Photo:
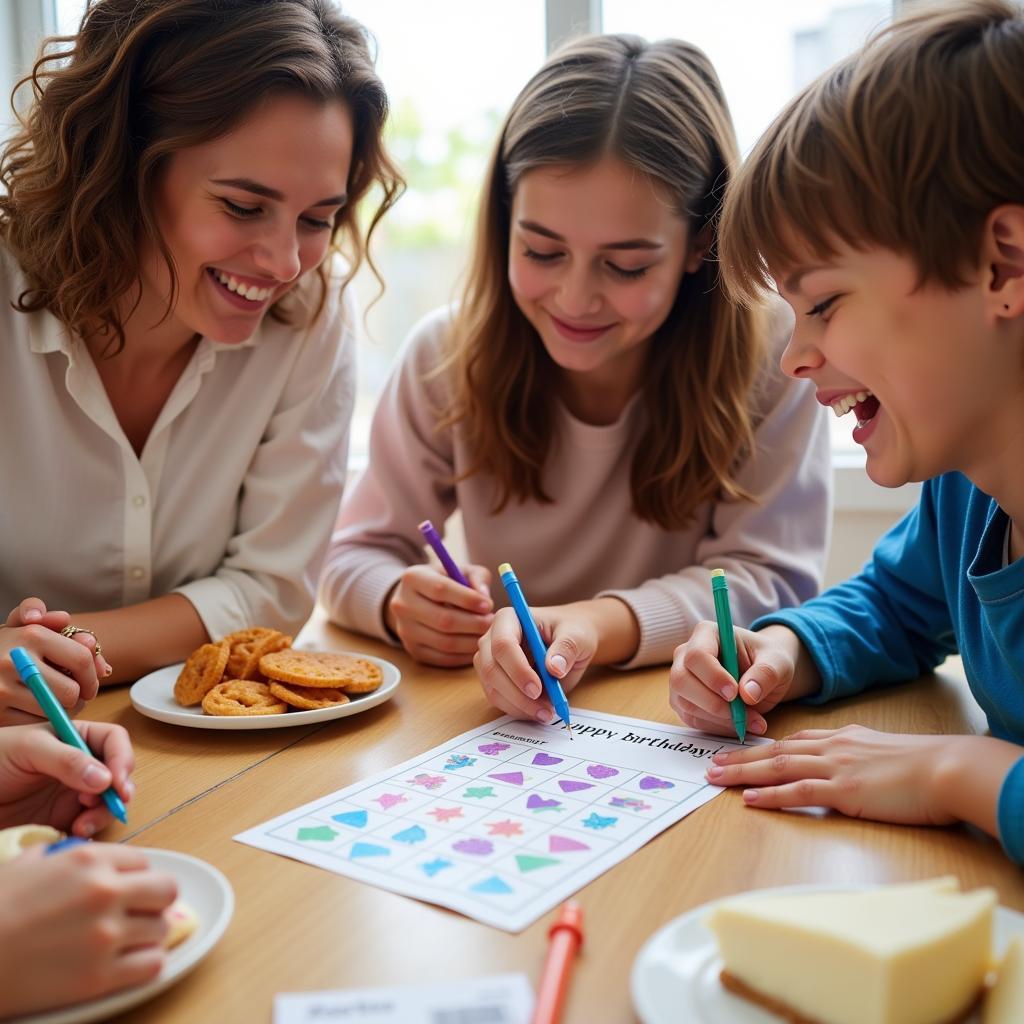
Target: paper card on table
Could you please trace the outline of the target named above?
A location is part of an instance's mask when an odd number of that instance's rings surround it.
[[[477,979],[372,989],[278,994],[274,1003],[274,1024],[312,1024],[327,1021],[343,1021],[347,1024],[436,1024],[440,1021],[459,1021],[500,1022],[504,1024],[528,1024],[533,1011],[534,996],[525,974],[508,974]]]
[[[234,837],[239,841],[396,892],[457,910],[480,921],[510,931],[519,931],[721,791],[703,779],[713,753],[737,748],[737,743],[677,727],[573,708],[573,742],[561,726],[547,727],[506,717],[463,734],[415,758],[273,819]],[[481,758],[470,767],[463,758]]]

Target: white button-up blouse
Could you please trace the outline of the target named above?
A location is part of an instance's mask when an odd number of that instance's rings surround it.
[[[0,621],[24,596],[39,596],[51,607],[82,613],[126,606],[174,591],[189,598],[213,638],[254,624],[295,631],[312,610],[318,574],[342,492],[355,390],[355,312],[350,288],[342,295],[334,279],[318,319],[302,329],[267,318],[245,343],[229,345],[202,338],[138,456],[119,425],[87,348],[49,313],[23,314],[11,305],[26,283],[9,253],[0,248]]]

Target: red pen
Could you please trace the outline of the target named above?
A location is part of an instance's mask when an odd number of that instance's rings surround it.
[[[576,902],[570,900],[562,906],[558,918],[549,930],[549,947],[538,989],[532,1024],[557,1024],[575,956],[583,942],[582,909]]]

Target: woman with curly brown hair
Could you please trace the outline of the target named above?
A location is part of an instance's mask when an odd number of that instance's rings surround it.
[[[742,310],[725,300],[711,253],[722,196],[738,158],[729,112],[714,69],[703,52],[686,42],[610,35],[579,40],[551,57],[520,93],[507,117],[485,182],[468,285],[458,310],[441,310],[418,325],[373,420],[370,467],[345,501],[325,572],[324,597],[338,622],[397,641],[422,662],[447,666],[477,662],[489,699],[509,713],[545,721],[553,712],[523,651],[518,623],[510,608],[492,614],[488,568],[509,560],[521,573],[550,646],[549,669],[571,687],[590,663],[641,665],[664,662],[712,607],[708,567],[727,568],[738,621],[812,597],[819,584],[829,522],[828,430],[812,392],[772,368],[793,324],[780,305]],[[470,561],[465,588],[425,564],[417,523],[427,517],[439,523],[461,510]]]
[[[402,187],[380,139],[388,105],[361,26],[324,0],[98,0],[88,7],[77,36],[51,41],[29,78],[33,100],[0,157],[0,401],[8,434],[0,455],[4,494],[0,531],[0,608],[36,594],[0,630],[0,652],[20,644],[72,674],[46,666],[47,679],[67,707],[95,693],[98,676],[123,681],[182,658],[197,645],[257,622],[293,631],[312,609],[315,579],[341,495],[354,390],[354,314],[347,284],[365,254],[369,234]],[[34,709],[3,657],[0,669],[0,722],[25,721]],[[44,605],[68,609],[91,651],[93,634],[104,641],[96,657],[53,629]],[[364,228],[357,217],[360,202],[376,184],[382,197]]]

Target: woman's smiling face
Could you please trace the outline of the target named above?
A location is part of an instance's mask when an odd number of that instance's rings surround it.
[[[197,333],[225,343],[238,343],[252,336],[269,308],[306,272],[319,265],[326,255],[337,211],[344,205],[353,145],[353,129],[349,109],[340,101],[317,102],[305,97],[285,94],[266,99],[233,131],[211,142],[172,153],[159,178],[153,199],[157,224],[175,265],[178,283],[170,320],[180,325],[185,338]],[[166,266],[154,247],[145,246],[142,256],[142,309],[164,312],[171,289]]]

